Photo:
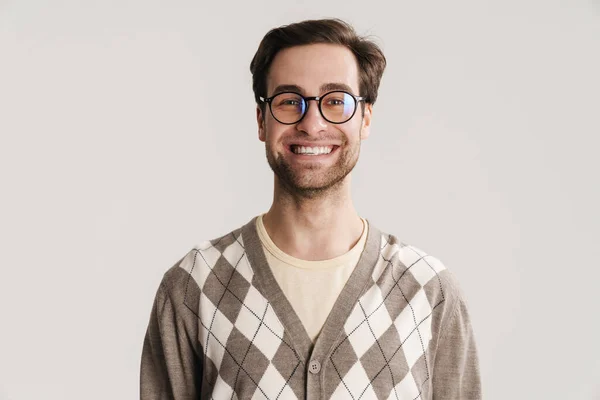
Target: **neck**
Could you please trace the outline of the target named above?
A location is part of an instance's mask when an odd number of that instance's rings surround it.
[[[272,241],[284,252],[294,257],[308,261],[325,260],[335,258],[348,252],[359,240],[363,232],[363,222],[353,206],[351,198],[349,176],[346,182],[329,192],[316,197],[308,198],[293,194],[283,189],[276,178],[273,204],[267,213],[263,217],[264,226]]]

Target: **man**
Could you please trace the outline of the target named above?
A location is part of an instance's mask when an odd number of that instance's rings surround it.
[[[357,36],[351,26],[339,20],[312,20],[273,29],[264,37],[250,65],[257,108],[258,136],[265,144],[267,160],[274,173],[274,200],[268,212],[252,218],[248,223],[221,237],[199,244],[165,273],[156,296],[143,348],[141,367],[141,399],[152,399],[477,399],[481,397],[477,352],[466,306],[455,279],[439,260],[381,231],[359,215],[351,203],[351,171],[357,163],[361,141],[369,136],[374,102],[386,62],[382,51],[373,43]]]

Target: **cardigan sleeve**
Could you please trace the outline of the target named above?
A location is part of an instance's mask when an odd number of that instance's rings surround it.
[[[442,334],[437,349],[433,370],[433,399],[456,400],[478,400],[482,398],[478,353],[467,308],[463,300],[459,298],[452,315]]]
[[[195,399],[199,398],[202,375],[202,364],[198,359],[192,343],[193,334],[186,326],[176,311],[165,284],[161,283],[155,297],[144,341],[141,360],[140,387],[140,400],[174,400]]]

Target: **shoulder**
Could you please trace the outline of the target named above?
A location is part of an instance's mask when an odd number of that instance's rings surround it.
[[[412,293],[424,295],[427,299],[431,310],[434,328],[440,328],[446,324],[457,307],[465,301],[458,281],[451,269],[441,259],[417,246],[401,241],[394,235],[382,232],[380,257],[384,261],[380,269],[384,269],[386,264],[391,263],[395,271],[394,275],[400,287],[412,287],[417,289]]]
[[[218,284],[219,279],[225,279],[229,269],[244,255],[244,248],[241,236],[241,227],[224,235],[197,243],[191,249],[164,272],[161,283],[161,288],[168,293],[172,301],[187,308],[197,308],[201,293],[208,279],[217,280],[217,282],[207,282],[211,284]]]
[[[425,250],[415,245],[401,241],[395,235],[382,232],[381,245],[381,257],[387,263],[392,263],[400,270],[403,275],[408,275],[413,279],[421,286],[433,292],[439,292],[439,295],[445,297],[452,297],[460,295],[460,287],[456,278],[449,267],[439,258]]]

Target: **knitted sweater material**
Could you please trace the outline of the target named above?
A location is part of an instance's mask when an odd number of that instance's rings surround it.
[[[481,388],[477,350],[467,308],[457,281],[441,261],[417,248],[399,241],[395,236],[381,231],[370,222],[365,247],[354,270],[343,288],[314,343],[276,281],[267,262],[257,231],[254,218],[243,226],[221,237],[201,243],[165,272],[156,294],[142,350],[140,384],[140,399],[283,399],[481,399]]]

